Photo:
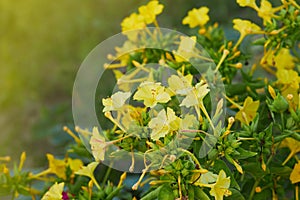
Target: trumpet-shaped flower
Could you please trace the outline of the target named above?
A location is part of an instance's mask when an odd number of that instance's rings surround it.
[[[209,9],[210,8],[205,7],[201,7],[198,9],[195,8],[188,12],[188,16],[187,16],[183,19],[182,24],[187,24],[191,27],[189,28],[193,28],[197,26],[201,26],[201,27],[205,25],[209,20],[210,19],[208,15]]]
[[[149,123],[149,128],[153,129],[152,130],[151,135],[151,139],[156,140],[166,135],[170,132],[178,130],[180,126],[181,119],[175,115],[175,113],[172,109],[168,107],[167,109],[167,113],[164,109],[158,113],[157,117],[153,118]]]
[[[144,17],[144,19],[147,24],[151,24],[151,23],[155,22],[156,18],[156,16],[162,13],[164,6],[157,1],[156,0],[152,0],[146,5],[141,6],[138,10],[139,10],[140,15]]]
[[[175,55],[175,58],[177,62],[189,61],[189,59],[195,55],[195,54],[196,36],[189,37],[181,36],[180,39],[180,43],[178,48],[177,51],[174,51]]]
[[[248,7],[257,8],[257,6],[255,0],[237,0],[237,3],[242,7],[246,7],[247,6]]]
[[[300,181],[300,163],[298,160],[298,163],[296,163],[290,175],[290,179],[292,183],[292,184],[299,183]]]
[[[160,83],[156,83],[148,81],[141,83],[138,89],[133,98],[136,100],[142,100],[144,101],[144,105],[147,107],[153,108],[154,107],[158,104],[156,103],[167,103],[171,98],[169,94],[165,91],[165,87],[161,86]]]
[[[293,69],[295,66],[295,57],[291,55],[290,50],[285,48],[281,48],[278,52],[276,56],[274,56],[274,50],[270,49],[265,53],[261,60],[261,64],[264,65],[271,66],[275,66],[278,70],[283,69]]]
[[[66,179],[66,168],[69,167],[72,171],[73,172],[77,171],[83,164],[81,160],[79,159],[73,159],[69,158],[64,160],[61,160],[55,159],[53,155],[52,154],[48,154],[46,155],[49,163],[49,168],[45,171],[40,174],[47,173],[52,173],[58,176],[59,178]]]
[[[187,74],[189,75],[183,76],[172,75],[168,80],[169,88],[176,94],[183,95],[187,95],[187,94],[192,88],[192,82],[193,76],[191,74]]]
[[[282,84],[286,87],[288,87],[296,89],[296,90],[299,89],[300,77],[296,71],[292,70],[281,69],[277,71],[276,74],[278,81],[276,81],[280,84]]]
[[[96,162],[91,162],[93,163],[90,163],[86,166],[83,167],[75,173],[75,174],[89,177],[99,189],[100,187],[94,176],[94,171],[98,165],[100,163]]]
[[[105,138],[102,136],[100,134],[97,127],[94,127],[92,132],[92,136],[90,140],[90,143],[93,156],[94,157],[96,161],[103,161],[105,156],[105,150],[107,145],[105,141]]]
[[[250,97],[247,97],[244,103],[242,108],[240,110],[236,115],[235,118],[242,122],[241,123],[249,125],[249,123],[253,120],[256,115],[257,110],[259,106],[259,101],[252,101],[254,100]]]
[[[131,95],[131,93],[129,92],[124,92],[118,91],[109,98],[103,99],[102,100],[103,105],[105,106],[103,110],[103,112],[118,110],[120,110],[124,105],[126,101]]]
[[[127,31],[135,30],[138,29],[142,29],[146,27],[146,25],[144,21],[144,17],[141,15],[134,13],[133,13],[128,17],[127,17],[123,20],[121,24],[122,30],[122,32]]]
[[[193,106],[197,106],[202,102],[203,98],[207,95],[210,90],[207,84],[202,82],[196,84],[195,87],[191,88],[193,89],[189,91],[187,95],[183,100],[180,105],[180,106],[184,106],[188,107],[188,108]]]
[[[260,8],[256,11],[258,12],[258,16],[262,18],[263,20],[264,25],[268,24],[266,23],[271,23],[271,19],[274,15],[274,11],[275,13],[277,9],[272,8],[272,4],[270,2],[266,0],[262,0],[260,6]]]
[[[226,174],[222,169],[219,173],[218,177],[216,181],[212,186],[210,192],[211,195],[215,197],[215,200],[223,200],[224,195],[225,196],[227,197],[227,196],[231,195],[231,191],[228,189],[230,185],[230,177],[226,177]]]
[[[188,114],[187,113],[181,121],[181,124],[180,129],[183,130],[195,129],[197,128],[199,124],[198,125],[198,121],[195,115]]]
[[[50,189],[46,192],[42,198],[42,200],[62,200],[63,195],[62,195],[64,187],[64,182],[62,182],[58,184],[56,183],[50,187]]]
[[[261,28],[257,25],[248,20],[236,19],[234,19],[233,22],[234,25],[233,28],[240,32],[241,36],[246,36],[248,34],[254,33],[258,31],[261,31]]]
[[[286,138],[281,142],[280,147],[280,148],[287,147],[290,149],[290,153],[283,163],[283,165],[289,161],[293,156],[299,152],[300,152],[300,142],[294,139],[295,138],[288,137]]]
[[[133,13],[128,17],[127,17],[122,21],[121,25],[122,29],[122,33],[128,37],[130,39],[128,40],[134,41],[136,40],[139,32],[138,31],[140,29],[144,29],[146,26],[146,24],[143,16],[135,13]],[[135,29],[136,31],[134,31]]]
[[[199,180],[200,183],[206,184],[210,184],[216,182],[217,178],[218,180],[218,175],[211,172],[207,172],[207,173],[202,174]]]

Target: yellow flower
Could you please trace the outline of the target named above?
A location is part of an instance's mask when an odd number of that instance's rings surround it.
[[[290,175],[290,179],[293,185],[294,184],[300,182],[300,163],[298,160],[298,163],[296,163]]]
[[[281,48],[278,52],[276,56],[274,56],[274,51],[271,49],[270,49],[266,52],[261,60],[261,64],[263,65],[270,66],[275,66],[278,70],[283,69],[293,69],[295,66],[295,57],[291,55],[290,50],[285,48]]]
[[[136,100],[142,100],[144,101],[144,105],[147,107],[153,108],[154,107],[158,104],[156,103],[167,103],[171,98],[169,94],[165,91],[165,87],[161,86],[160,83],[156,83],[148,81],[141,83],[138,89],[133,98]]]
[[[248,34],[253,34],[257,32],[261,31],[261,28],[257,25],[248,20],[237,19],[233,19],[233,24],[234,24],[233,28],[238,31],[240,32],[240,36],[238,41],[237,42],[235,46],[238,46],[242,41]]]
[[[188,107],[188,108],[193,106],[197,106],[202,102],[203,98],[207,95],[210,90],[209,91],[208,86],[205,82],[204,84],[201,80],[201,82],[196,84],[195,87],[191,88],[193,89],[189,91],[187,95],[183,100],[180,105],[180,106],[184,106]]]
[[[123,20],[121,24],[122,30],[122,32],[127,31],[139,29],[142,29],[146,27],[146,25],[144,21],[144,17],[141,15],[135,14],[137,13],[133,13],[128,17],[127,17]]]
[[[293,156],[299,152],[300,152],[300,142],[294,139],[295,138],[288,137],[284,139],[280,144],[280,148],[288,147],[290,149],[290,153],[283,163],[284,166]]]
[[[49,164],[50,173],[54,173],[55,174],[59,177],[65,179],[66,179],[65,169],[66,165],[65,167],[66,164],[64,160],[61,160],[55,159],[53,155],[51,154],[46,154]]]
[[[277,80],[278,78],[277,82],[280,84],[283,84],[286,88],[290,88],[289,87],[293,88],[297,90],[299,89],[300,77],[297,72],[293,70],[280,69],[276,72]]]
[[[197,129],[198,125],[198,121],[196,117],[194,116],[196,115],[186,114],[182,120],[181,119],[181,124],[180,129],[182,130]]]
[[[211,173],[213,172],[208,172],[203,174],[202,174],[198,181],[199,182],[205,184],[210,184],[216,182],[217,178],[218,180],[218,175],[216,174]]]
[[[151,139],[153,140],[157,140],[162,137],[163,137],[169,133],[170,132],[178,130],[180,126],[181,119],[175,115],[175,113],[172,109],[168,107],[166,112],[164,109],[162,110],[158,113],[157,117],[153,118],[149,123],[149,128],[153,129],[152,130],[151,135]]]
[[[196,36],[189,37],[181,36],[180,39],[180,43],[178,48],[177,51],[174,51],[176,61],[178,62],[189,61],[189,59],[195,55],[195,48],[194,50],[196,43]]]
[[[131,93],[129,92],[124,92],[118,91],[109,98],[103,99],[102,100],[103,105],[105,106],[103,110],[103,112],[118,110],[120,110],[124,105],[126,101],[131,95]]]
[[[247,6],[248,7],[257,8],[257,6],[255,0],[237,0],[237,3],[242,7],[246,7]]]
[[[64,182],[62,182],[58,184],[56,183],[53,185],[51,187],[44,195],[42,198],[42,200],[62,200],[63,195],[62,194],[64,187]]]
[[[193,28],[199,25],[201,27],[205,25],[209,20],[210,19],[208,15],[209,9],[210,8],[205,7],[201,7],[198,9],[195,8],[188,12],[188,16],[185,17],[182,22],[184,24],[189,24],[190,28]]]
[[[69,166],[72,171],[73,172],[77,171],[83,164],[81,160],[79,159],[72,159],[70,158],[62,160],[55,159],[53,155],[51,154],[46,154],[49,164],[49,168],[46,170],[34,176],[39,176],[44,175],[50,173],[57,175],[59,178],[66,179],[66,168]]]
[[[258,12],[258,16],[262,18],[263,20],[264,25],[268,24],[266,23],[271,23],[271,19],[274,15],[274,11],[275,12],[278,10],[272,8],[272,4],[268,1],[266,0],[262,0],[260,6],[260,8],[256,11]]]
[[[189,74],[185,76],[179,75],[181,76],[173,75],[168,79],[168,83],[169,87],[172,91],[173,93],[183,95],[187,95],[187,94],[192,88],[192,82],[193,76],[190,74]]]
[[[132,31],[135,30],[144,29],[146,26],[144,19],[145,18],[141,15],[135,14],[137,13],[133,13],[128,17],[127,17],[122,21],[121,25],[122,29],[122,33],[126,35],[129,39],[130,40],[134,41],[136,40],[138,35],[138,31]]]
[[[228,190],[228,189],[230,185],[230,177],[226,177],[226,174],[222,169],[219,173],[218,177],[216,181],[217,182],[213,184],[210,191],[210,194],[215,197],[215,200],[223,200],[223,197],[226,196],[226,197],[230,195],[231,195],[231,191]]]
[[[85,166],[78,170],[75,174],[89,177],[94,183],[97,187],[97,188],[101,188],[100,187],[94,176],[94,171],[98,165],[100,163],[96,162],[91,162],[93,163],[90,163],[86,166]]]
[[[156,19],[156,16],[162,13],[164,6],[157,1],[156,0],[152,0],[154,1],[150,1],[147,5],[140,6],[138,10],[139,10],[140,15],[143,16],[146,23],[149,24],[153,23]]]
[[[249,123],[253,120],[256,115],[256,112],[259,106],[259,101],[253,101],[253,99],[252,98],[248,96],[245,101],[242,108],[240,108],[240,111],[236,114],[235,118],[242,122],[241,123],[249,125]]]
[[[92,132],[92,136],[90,140],[90,143],[93,156],[96,161],[103,161],[105,156],[105,151],[107,144],[106,146],[105,138],[99,134],[98,128],[96,127],[94,127]]]

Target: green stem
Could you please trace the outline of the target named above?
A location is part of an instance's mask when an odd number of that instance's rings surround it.
[[[252,188],[249,198],[249,200],[252,200],[255,193],[255,189],[258,185],[260,181],[260,179],[256,179],[256,180]]]
[[[105,186],[105,184],[111,172],[112,166],[112,162],[109,167],[107,169],[104,177],[101,186],[102,184],[103,189]]]
[[[281,122],[283,130],[285,129],[284,118],[283,112],[280,113],[281,118]]]

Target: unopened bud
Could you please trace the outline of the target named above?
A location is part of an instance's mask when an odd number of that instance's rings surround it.
[[[239,62],[239,63],[236,64],[236,68],[239,69],[241,69],[243,66],[243,64]]]
[[[260,193],[262,191],[261,186],[260,188],[259,186],[255,188],[255,192],[258,193]]]
[[[200,28],[202,29],[198,29],[200,30],[198,31],[200,35],[204,35],[206,33],[206,29],[204,28]]]
[[[230,52],[229,50],[225,49],[223,50],[223,54],[227,56]]]
[[[232,125],[235,121],[235,118],[233,117],[229,117],[228,119],[228,123]]]
[[[293,98],[293,95],[292,94],[288,94],[287,97],[287,98],[290,102]]]

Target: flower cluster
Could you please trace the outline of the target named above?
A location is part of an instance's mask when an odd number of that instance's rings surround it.
[[[104,130],[94,127],[75,127],[80,137],[68,128],[63,128],[76,142],[61,160],[47,153],[49,168],[39,173],[23,172],[22,167],[27,154],[22,154],[19,166],[11,173],[7,166],[10,157],[0,157],[0,192],[10,193],[15,197],[20,195],[42,196],[42,199],[132,199],[217,199],[284,199],[299,198],[300,166],[298,155],[300,151],[300,98],[299,87],[300,55],[299,51],[300,21],[300,5],[294,0],[282,0],[280,5],[275,7],[267,0],[236,0],[239,6],[254,9],[262,20],[262,25],[255,24],[251,20],[237,18],[232,21],[234,31],[239,31],[239,38],[233,41],[228,39],[217,23],[210,23],[209,7],[193,8],[182,21],[182,25],[188,25],[193,35],[189,36],[166,33],[160,28],[156,17],[163,12],[164,5],[155,0],[138,8],[138,12],[125,18],[121,24],[122,32],[128,39],[107,56],[111,63],[105,64],[104,68],[113,72],[116,78],[116,86],[111,96],[102,99],[102,113],[112,124],[112,129]],[[128,171],[118,175],[119,180],[114,180],[109,176],[113,168]],[[44,190],[40,191],[30,185],[39,181],[47,181]],[[140,172],[139,178],[128,183],[125,175]],[[246,52],[241,47],[246,42],[250,50]],[[109,166],[103,171],[103,163]],[[147,27],[153,23],[155,28]],[[149,46],[158,48],[142,48]]]

